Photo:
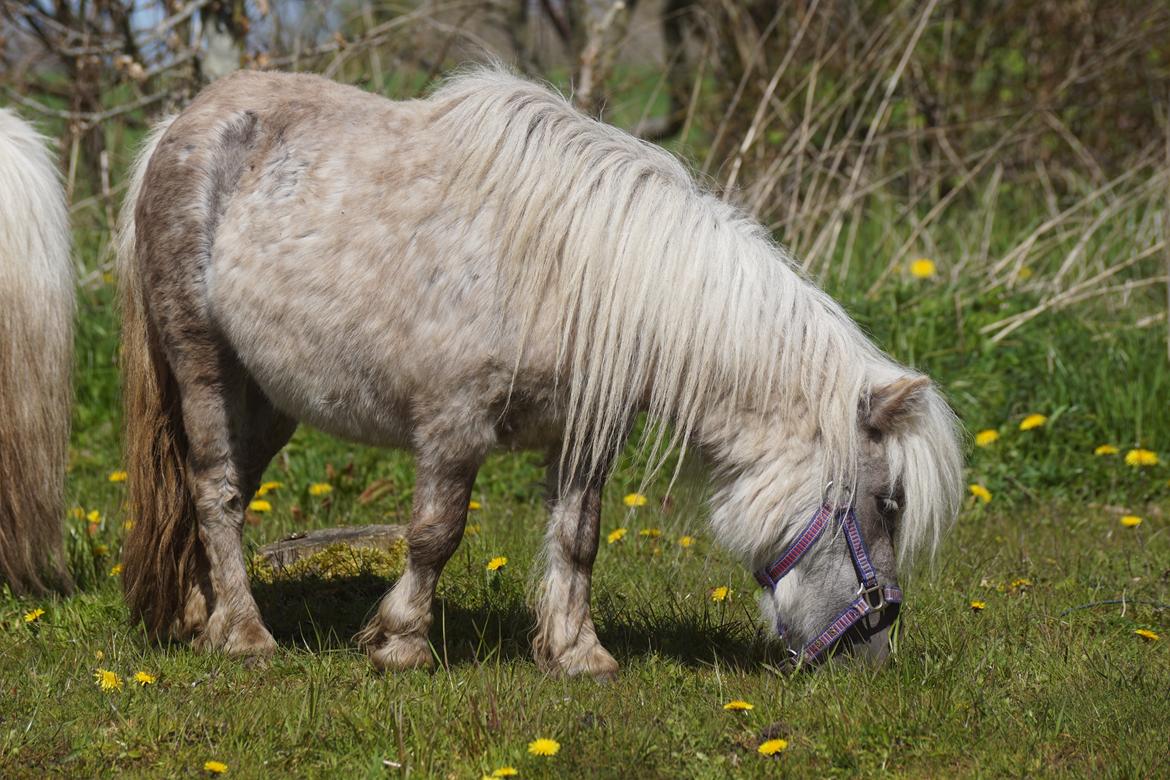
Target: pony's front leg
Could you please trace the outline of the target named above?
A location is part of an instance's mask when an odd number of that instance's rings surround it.
[[[554,496],[550,524],[546,537],[546,554],[547,566],[537,605],[538,631],[533,643],[536,664],[545,672],[569,676],[587,674],[599,679],[613,678],[619,665],[599,641],[590,614],[590,597],[592,570],[598,548],[600,519],[600,502],[603,479],[577,480],[561,488],[551,479]]]
[[[463,535],[471,492],[479,462],[428,464],[419,459],[411,519],[407,534],[408,556],[404,574],[380,603],[376,615],[358,636],[359,643],[366,648],[374,665],[380,670],[402,670],[433,665],[433,660],[428,641],[428,634],[432,619],[432,603],[437,582],[443,567],[458,547]]]

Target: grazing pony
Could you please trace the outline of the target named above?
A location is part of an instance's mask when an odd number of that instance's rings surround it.
[[[675,448],[700,447],[717,465],[712,525],[719,542],[770,579],[763,607],[791,647],[806,650],[817,642],[882,657],[897,601],[896,567],[915,547],[935,542],[958,508],[962,463],[954,416],[929,380],[892,362],[869,342],[835,302],[799,275],[762,227],[700,187],[672,155],[576,112],[560,95],[494,69],[454,77],[426,100],[395,102],[309,75],[245,72],[217,81],[175,118],[159,124],[140,155],[125,210],[119,262],[124,294],[124,367],[132,529],[125,549],[124,588],[132,614],[158,636],[191,637],[196,645],[237,654],[266,653],[275,647],[250,592],[241,541],[244,510],[266,466],[301,420],[345,439],[413,450],[418,465],[405,570],[359,637],[377,668],[403,669],[432,663],[428,637],[436,579],[462,538],[470,492],[485,454],[499,446],[542,449],[550,454],[551,510],[533,650],[540,668],[560,674],[613,675],[618,665],[598,640],[588,609],[603,483],[638,413],[646,412],[654,461]],[[789,577],[772,563],[781,552],[792,560]]]
[[[0,108],[0,587],[6,584],[15,594],[41,594],[49,590],[69,591],[73,585],[65,567],[62,545],[62,525],[64,518],[64,480],[67,463],[70,420],[73,341],[74,286],[68,219],[59,173],[47,149],[45,139],[12,112]]]

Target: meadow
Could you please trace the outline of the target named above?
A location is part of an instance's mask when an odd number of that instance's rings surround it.
[[[436,670],[377,675],[351,639],[401,566],[401,556],[334,551],[288,576],[256,566],[252,586],[281,650],[268,661],[240,661],[152,643],[128,619],[117,577],[126,517],[117,362],[119,343],[109,212],[99,198],[74,198],[75,252],[80,281],[67,549],[78,592],[66,598],[18,599],[0,591],[0,776],[461,777],[838,777],[1167,776],[1170,768],[1170,397],[1165,305],[1165,170],[1111,183],[1070,178],[1059,200],[989,172],[956,198],[938,193],[941,175],[927,184],[939,198],[900,198],[879,189],[835,211],[806,196],[799,213],[769,222],[815,277],[892,356],[933,376],[968,429],[970,495],[939,552],[902,578],[906,596],[891,661],[877,671],[833,663],[815,673],[785,671],[783,654],[757,616],[755,582],[713,543],[705,524],[707,493],[702,459],[689,455],[671,491],[667,472],[644,484],[644,465],[632,446],[607,485],[592,607],[602,641],[623,667],[614,683],[547,678],[532,663],[530,597],[544,522],[544,467],[532,453],[499,453],[479,472],[465,540],[441,578],[431,639]],[[270,468],[244,534],[250,550],[298,531],[341,525],[408,521],[414,469],[409,455],[352,446],[303,427]],[[655,100],[646,82],[612,107],[617,123],[631,127]],[[109,131],[116,182],[141,131]],[[698,167],[706,141],[699,131],[670,145]]]

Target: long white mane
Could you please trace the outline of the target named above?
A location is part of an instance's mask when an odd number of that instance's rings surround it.
[[[856,483],[860,447],[858,415],[871,389],[911,374],[877,349],[834,301],[797,273],[790,257],[757,222],[701,188],[688,170],[666,151],[576,112],[562,96],[496,69],[473,71],[450,80],[432,97],[447,137],[459,139],[445,203],[468,209],[494,208],[493,229],[506,265],[501,277],[503,299],[523,313],[527,342],[549,336],[532,332],[540,309],[560,312],[557,352],[568,386],[563,460],[571,467],[605,468],[620,451],[633,413],[644,404],[649,423],[646,442],[654,469],[672,448],[684,449],[703,433],[713,409],[732,410],[736,421],[754,420],[759,438],[787,446],[781,434],[812,424],[812,440],[797,443],[818,453],[793,486],[793,474],[752,488],[746,501],[762,511],[743,513],[724,530],[723,541],[746,558],[754,558],[796,529],[787,527],[821,501],[829,481],[842,496]],[[954,417],[940,395],[931,389],[926,412],[909,431],[886,442],[892,480],[901,479],[907,500],[898,548],[903,554],[938,538],[941,528],[955,516],[961,488],[961,456]]]

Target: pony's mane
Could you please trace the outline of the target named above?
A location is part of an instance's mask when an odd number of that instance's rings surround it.
[[[579,113],[562,95],[494,68],[472,70],[447,81],[431,98],[455,159],[443,202],[479,214],[489,203],[492,234],[504,259],[501,298],[523,314],[525,343],[532,343],[538,311],[559,311],[557,357],[568,382],[563,471],[607,469],[619,453],[635,409],[644,401],[649,412],[645,445],[653,474],[671,450],[685,451],[703,414],[714,406],[757,413],[778,409],[779,422],[815,419],[822,456],[818,485],[833,484],[839,497],[855,485],[858,463],[858,411],[871,389],[911,374],[875,348],[836,302],[798,274],[788,253],[754,220],[700,187],[684,165],[660,148]],[[892,479],[901,478],[908,502],[898,548],[904,553],[936,539],[957,508],[962,464],[953,414],[932,387],[926,413],[908,433],[888,441]],[[774,544],[810,500],[790,491],[770,497],[767,526],[745,536],[739,552],[749,558],[760,552],[748,545]]]

